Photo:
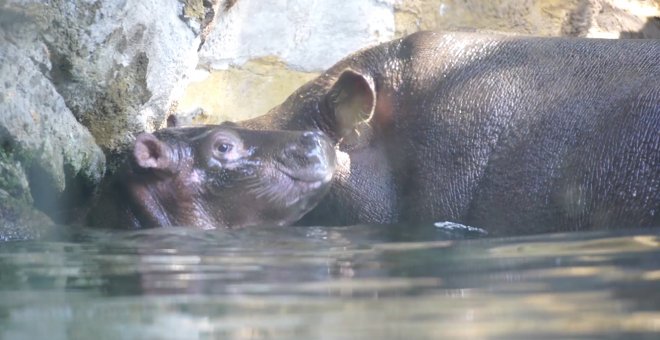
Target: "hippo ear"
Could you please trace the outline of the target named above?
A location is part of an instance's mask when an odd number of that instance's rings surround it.
[[[136,139],[133,150],[133,159],[135,164],[140,168],[145,170],[149,169],[166,171],[171,169],[171,155],[169,146],[150,133],[142,133],[136,137]]]
[[[340,138],[346,136],[355,131],[358,125],[363,122],[368,122],[372,117],[374,113],[376,102],[376,94],[373,81],[364,75],[352,70],[346,69],[342,73],[326,95],[326,100],[328,105],[334,112],[338,134]]]

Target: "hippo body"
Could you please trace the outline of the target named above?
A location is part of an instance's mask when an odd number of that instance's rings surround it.
[[[492,234],[660,226],[660,40],[614,40],[504,36],[491,34],[421,32],[352,54],[294,92],[287,100],[264,115],[238,124],[253,129],[322,130],[337,143],[337,172],[329,192],[299,225],[453,221],[487,229]]]
[[[170,226],[181,226],[211,229],[222,227],[245,227],[265,225],[289,225],[299,219],[314,206],[327,191],[335,170],[335,153],[332,142],[319,131],[296,132],[288,131],[255,131],[242,129],[229,123],[221,125],[162,129],[153,134],[143,133],[138,136],[122,168],[102,185],[100,197],[86,220],[90,226],[131,229]]]

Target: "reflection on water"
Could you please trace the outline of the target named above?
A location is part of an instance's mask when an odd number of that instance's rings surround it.
[[[79,231],[49,241],[0,243],[0,339],[226,338],[231,339],[296,338],[362,338],[383,339],[468,338],[472,339],[653,338],[660,336],[660,229],[625,232],[559,234],[499,239],[468,239],[456,234],[448,235],[431,226],[358,226],[337,228],[278,228],[255,230],[200,231],[177,228],[135,232]]]

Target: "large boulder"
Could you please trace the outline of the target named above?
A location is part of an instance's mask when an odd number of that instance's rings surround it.
[[[39,40],[34,23],[20,13],[5,11],[0,13],[0,24],[3,32],[0,38],[0,74],[2,78],[0,97],[0,177],[0,187],[14,198],[17,204],[34,205],[51,216],[56,221],[63,222],[71,218],[79,206],[88,199],[104,174],[105,158],[100,148],[96,145],[93,137],[85,127],[78,123],[51,81],[50,76],[52,68],[47,47]]]
[[[37,22],[43,42],[47,48],[53,66],[49,74],[51,81],[76,118],[90,130],[101,147],[112,155],[131,141],[135,133],[145,130],[152,131],[162,126],[166,113],[175,102],[188,80],[188,75],[197,65],[197,53],[205,27],[209,25],[217,6],[214,1],[192,0],[116,0],[112,1],[54,0],[46,4],[32,4],[20,6]]]
[[[38,2],[27,0],[0,1],[0,187],[3,204],[0,210],[0,238],[18,238],[39,233],[18,232],[29,221],[73,223],[82,217],[106,171],[112,172],[118,156],[138,132],[154,130],[162,126],[166,113],[173,108],[198,60],[196,52],[211,27],[220,2],[205,0],[115,0],[111,1],[61,0]]]

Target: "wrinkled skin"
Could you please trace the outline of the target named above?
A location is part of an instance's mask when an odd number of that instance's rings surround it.
[[[290,225],[311,209],[327,191],[335,170],[335,153],[332,142],[320,132],[251,131],[238,128],[230,124],[215,126],[164,129],[152,134],[144,133],[138,136],[124,166],[114,177],[109,178],[103,187],[100,199],[88,217],[89,225],[116,228],[143,228],[169,226],[188,226],[209,229],[221,227],[244,227],[266,225]]]
[[[252,129],[319,129],[338,142],[338,169],[330,191],[317,208],[305,216],[299,224],[337,224],[452,221],[487,229],[492,234],[502,234],[656,226],[660,226],[660,41],[516,37],[481,34],[423,32],[357,52],[343,60],[293,93],[287,100],[263,116],[240,123]]]

